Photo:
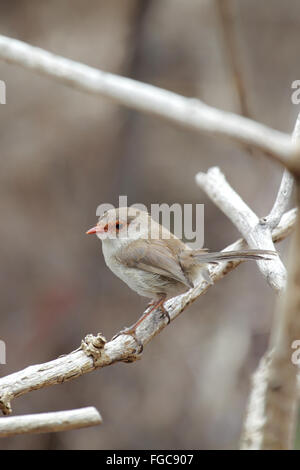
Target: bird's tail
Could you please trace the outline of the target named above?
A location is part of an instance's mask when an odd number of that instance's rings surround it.
[[[200,250],[193,250],[189,255],[200,263],[210,263],[215,264],[219,262],[233,260],[271,260],[277,255],[277,251],[255,249],[245,250],[230,251],[214,252],[207,252],[204,250],[198,249]]]

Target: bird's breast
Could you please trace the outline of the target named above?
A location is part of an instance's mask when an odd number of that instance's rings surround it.
[[[128,267],[120,263],[117,257],[117,252],[110,248],[108,244],[103,244],[103,253],[106,264],[114,274],[140,295],[152,299],[163,293],[169,297],[178,294],[187,290],[187,287],[183,284],[172,279],[152,272],[148,272],[134,267]]]

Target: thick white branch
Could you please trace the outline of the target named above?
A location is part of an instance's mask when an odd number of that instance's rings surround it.
[[[211,107],[198,100],[185,97],[160,88],[127,78],[104,72],[88,66],[59,56],[17,40],[0,35],[0,58],[14,64],[17,64],[57,80],[62,83],[92,94],[107,97],[125,106],[169,120],[187,128],[217,135],[229,137],[241,143],[251,145],[270,154],[283,164],[287,162],[292,150],[292,144],[289,136],[250,119]]]
[[[11,400],[28,392],[76,378],[95,369],[107,366],[119,361],[130,362],[142,357],[136,353],[137,344],[134,338],[128,335],[121,335],[108,342],[100,334],[96,337],[88,336],[83,343],[83,348],[44,364],[33,365],[0,379],[0,409],[5,414],[9,414],[11,410]],[[167,301],[164,305],[172,321],[211,286],[203,282],[184,294]],[[136,330],[136,337],[139,343],[145,345],[166,326],[166,319],[162,318],[160,310],[156,310],[143,320]],[[291,210],[283,216],[280,223],[273,232],[273,241],[279,241],[286,237],[292,231],[296,216],[296,210]],[[214,282],[221,279],[238,265],[239,261],[221,262],[211,269],[211,277]],[[230,250],[239,250],[245,247],[245,242],[241,239],[226,248]]]
[[[35,414],[12,417],[0,418],[0,437],[6,437],[19,434],[53,432],[63,431],[98,425],[102,423],[102,419],[98,411],[93,407],[85,407],[87,408],[76,409],[64,411]]]
[[[207,174],[199,172],[196,176],[196,182],[206,193],[210,198],[226,215],[230,219],[240,232],[251,248],[275,250],[274,244],[273,244],[271,231],[267,224],[262,224],[256,215],[230,186],[219,168],[215,167],[208,170]],[[257,262],[260,270],[267,280],[270,285],[277,291],[281,291],[285,286],[286,280],[286,269],[278,256],[271,260]]]

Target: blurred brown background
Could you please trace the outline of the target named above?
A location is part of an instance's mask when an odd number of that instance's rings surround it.
[[[232,142],[194,133],[120,107],[111,102],[78,92],[18,67],[0,63],[0,77],[7,85],[7,105],[0,105],[0,215],[0,257],[1,339],[7,343],[7,365],[0,365],[1,376],[35,363],[44,362],[76,348],[86,333],[102,331],[108,337],[135,321],[144,309],[145,302],[114,276],[105,266],[99,240],[85,235],[85,231],[94,224],[96,207],[103,202],[117,204],[119,195],[126,194],[130,203],[205,203],[205,247],[221,249],[239,236],[235,228],[195,185],[194,174],[215,165],[220,166],[233,186],[259,215],[265,215],[271,207],[280,181],[281,169],[261,155],[255,158]],[[0,440],[0,449],[120,449],[181,448],[186,449],[237,448],[252,373],[267,346],[275,296],[253,263],[244,263],[200,298],[145,348],[142,360],[130,365],[119,364],[84,376],[72,382],[28,394],[13,401],[14,415],[95,405],[102,414],[105,423],[100,427],[61,433],[23,436]],[[189,96],[196,96],[210,104],[231,111],[240,112],[215,0],[121,0],[59,1],[17,0],[1,3],[0,32],[100,69],[132,77]],[[257,0],[232,1],[241,68],[244,76],[249,110],[253,118],[286,132],[291,132],[298,110],[290,101],[292,80],[299,79],[300,3],[296,0],[264,2]],[[285,242],[279,248],[285,260]]]

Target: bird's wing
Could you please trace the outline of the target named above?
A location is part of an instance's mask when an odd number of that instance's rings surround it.
[[[171,278],[184,284],[189,287],[193,287],[192,283],[184,274],[181,268],[175,248],[176,244],[170,240],[149,239],[141,239],[133,242],[120,249],[116,257],[119,262],[127,266]],[[176,248],[179,250],[180,246]]]

